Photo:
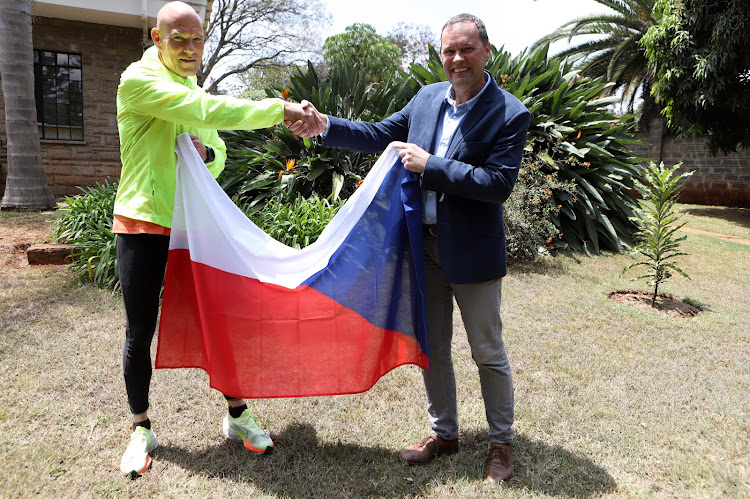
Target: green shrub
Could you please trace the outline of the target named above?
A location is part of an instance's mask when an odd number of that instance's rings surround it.
[[[107,182],[82,189],[82,194],[65,198],[52,225],[53,238],[57,241],[71,244],[73,248],[71,268],[80,279],[92,281],[97,287],[119,289],[119,282],[116,265],[116,237],[111,231],[113,218],[114,202],[117,190],[118,182]]]
[[[509,259],[522,259],[527,260],[535,258],[544,248],[552,246],[563,246],[562,235],[552,221],[559,213],[560,207],[554,203],[554,193],[568,192],[572,194],[575,190],[575,185],[568,181],[561,181],[555,173],[548,173],[534,163],[528,164],[524,161],[512,194],[504,205],[504,220],[506,232],[506,247]]]
[[[332,202],[313,194],[309,199],[299,196],[291,203],[284,202],[274,199],[265,204],[263,208],[250,216],[251,220],[261,229],[275,239],[288,246],[299,249],[314,243],[327,225],[343,204],[341,200]]]
[[[324,148],[307,139],[299,138],[283,126],[267,130],[222,132],[228,147],[228,157],[226,167],[217,180],[233,201],[250,215],[263,208],[263,204],[271,200],[292,202],[299,196],[310,197],[314,194],[324,198],[337,199],[347,199],[377,157],[373,155],[354,153],[346,155],[337,149]]]

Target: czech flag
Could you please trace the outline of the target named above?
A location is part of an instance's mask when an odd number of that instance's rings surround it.
[[[156,368],[201,368],[209,374],[211,386],[229,396],[240,398],[294,397],[360,393],[371,388],[379,378],[401,364],[414,364],[428,369],[428,356],[425,324],[421,193],[417,175],[404,169],[395,150],[388,147],[358,189],[334,217],[315,243],[299,251],[282,244],[259,229],[238,209],[208,172],[186,133],[177,139],[178,168],[174,211],[158,338]]]

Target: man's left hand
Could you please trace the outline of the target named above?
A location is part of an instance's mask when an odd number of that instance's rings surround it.
[[[203,161],[205,162],[207,158],[207,153],[206,148],[199,137],[193,134],[189,134],[189,135],[194,146]]]
[[[402,163],[406,169],[418,173],[423,173],[430,154],[418,146],[412,143],[407,143],[395,141],[390,144],[393,147],[399,151]]]

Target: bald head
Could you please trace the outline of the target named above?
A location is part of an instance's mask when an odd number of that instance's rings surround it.
[[[195,75],[200,67],[204,44],[204,37],[201,19],[193,8],[184,2],[176,1],[166,4],[159,12],[157,18],[157,26],[151,30],[152,39],[159,52],[159,57],[164,66],[172,72],[184,78]]]
[[[201,24],[200,18],[194,9],[189,5],[180,1],[174,1],[166,4],[161,8],[157,15],[157,28],[160,30],[165,23],[171,25],[178,22],[192,21]]]

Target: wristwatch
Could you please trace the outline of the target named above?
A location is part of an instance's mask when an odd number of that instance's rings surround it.
[[[213,149],[213,148],[206,146],[206,159],[203,163],[207,164],[214,161],[215,159],[215,153]]]

